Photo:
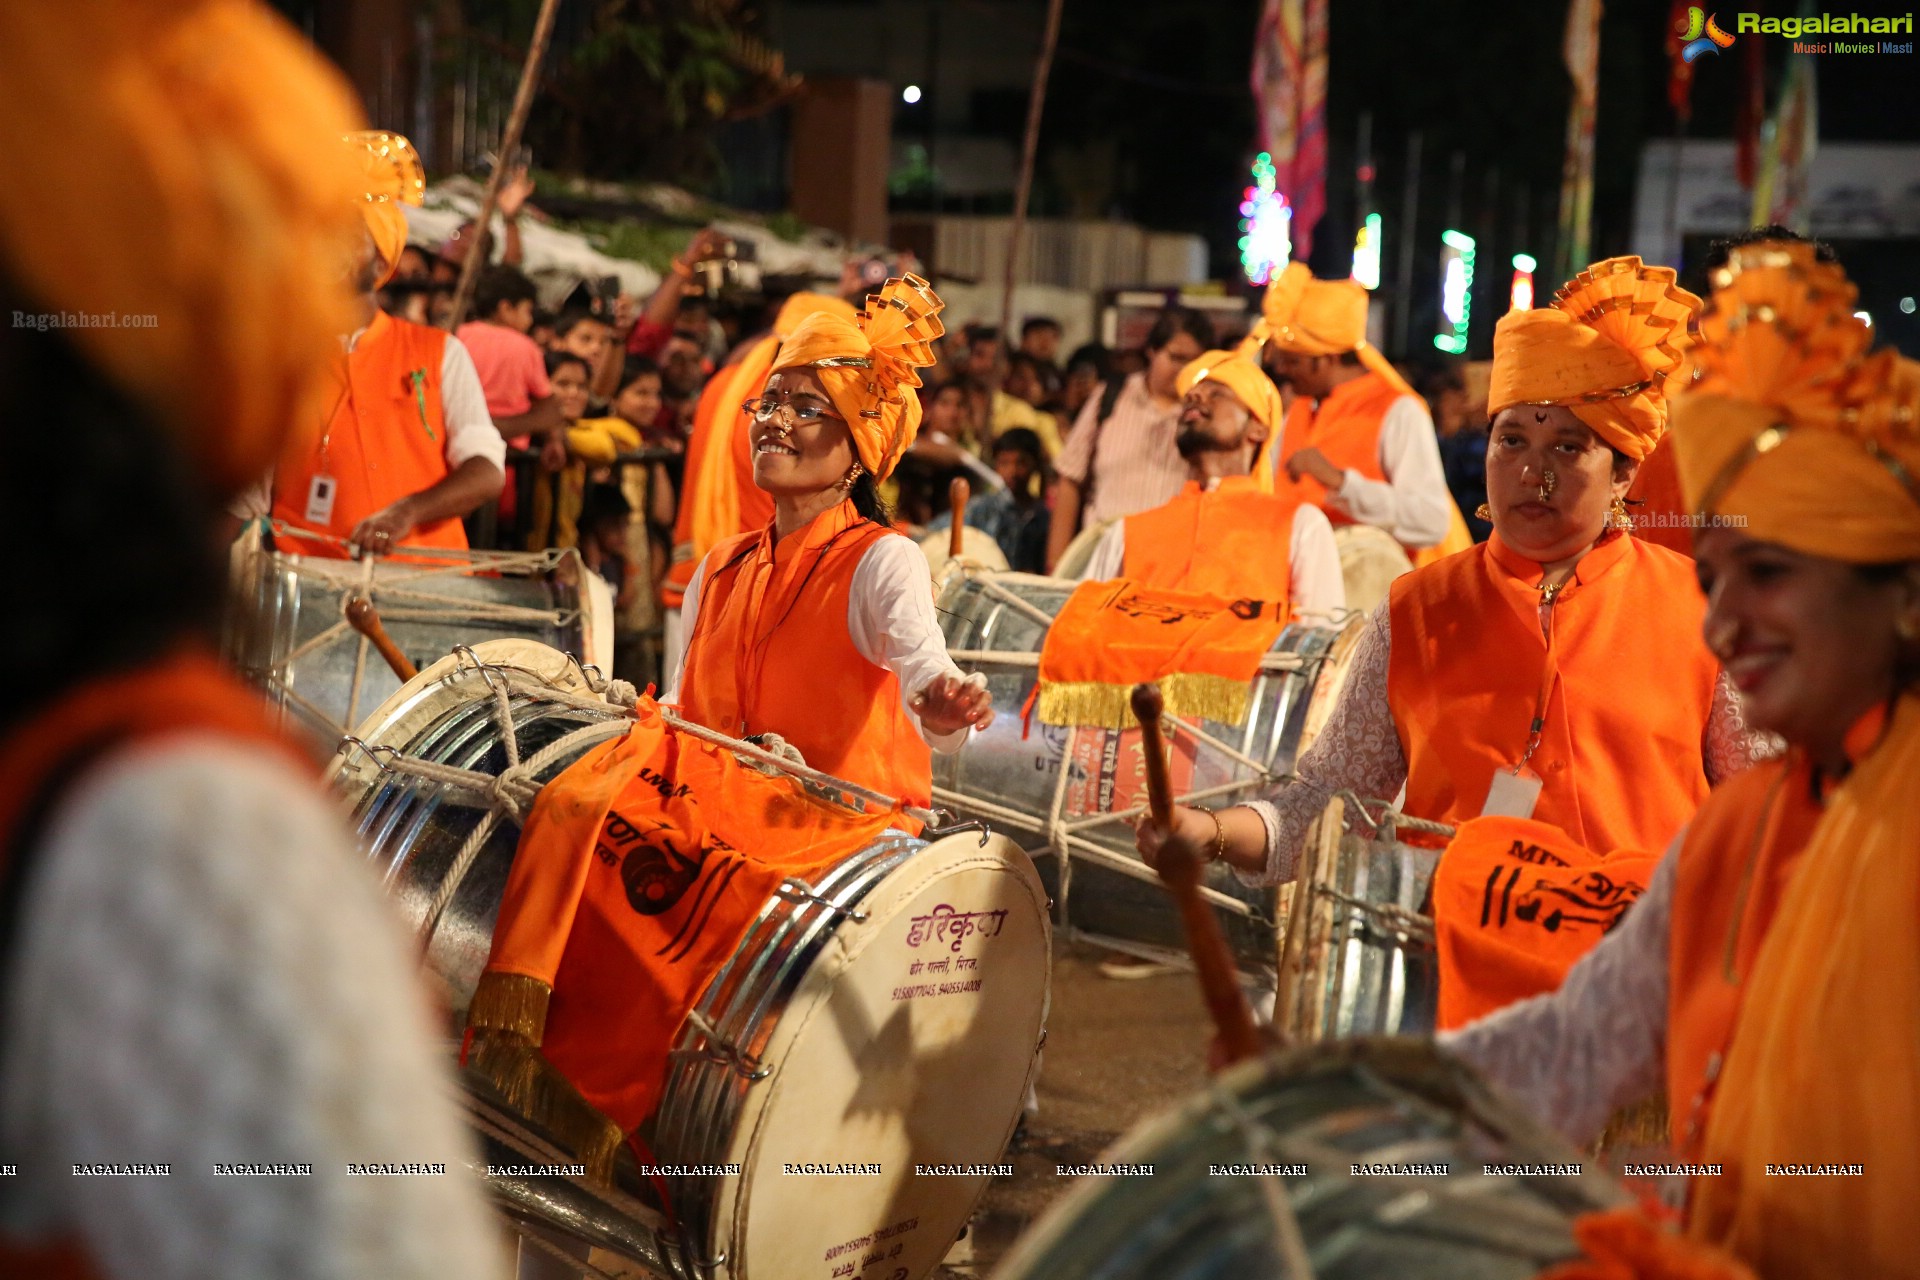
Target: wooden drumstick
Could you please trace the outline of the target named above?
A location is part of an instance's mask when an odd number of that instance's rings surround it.
[[[1199,893],[1200,863],[1164,845],[1157,870],[1178,910],[1205,1001],[1217,1029],[1227,1065],[1260,1055],[1262,1047],[1248,1006],[1240,988],[1229,950],[1216,918]],[[1158,686],[1140,683],[1132,690],[1131,705],[1141,727],[1151,819],[1164,832],[1170,832],[1173,811],[1172,792],[1160,722],[1164,704]]]
[[[412,681],[418,674],[417,668],[402,652],[383,626],[370,599],[363,595],[356,595],[345,606],[345,615],[350,625],[370,642],[402,682]]]
[[[949,494],[952,520],[949,542],[949,559],[957,559],[962,555],[964,536],[964,514],[970,495],[970,484],[964,476],[956,476],[950,483]]]

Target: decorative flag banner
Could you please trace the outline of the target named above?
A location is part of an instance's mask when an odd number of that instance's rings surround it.
[[[1817,56],[1800,56],[1789,59],[1785,83],[1773,117],[1763,126],[1760,145],[1760,161],[1755,181],[1752,226],[1779,224],[1806,235],[1810,230],[1811,203],[1808,197],[1808,179],[1818,140],[1817,88]]]
[[[1272,159],[1278,189],[1292,207],[1292,237],[1296,256],[1304,258],[1310,250],[1312,233],[1325,208],[1327,48],[1327,0],[1265,0],[1255,37],[1250,81],[1258,118],[1259,148]]]
[[[1038,675],[1038,714],[1042,723],[1123,729],[1135,724],[1129,700],[1133,685],[1159,682],[1168,713],[1238,725],[1246,719],[1250,687],[1263,659],[1286,625],[1287,609],[1274,601],[1238,600],[1142,587],[1128,579],[1081,583],[1057,615],[1043,644]]]
[[[1602,7],[1601,0],[1570,0],[1562,54],[1574,87],[1569,112],[1560,206],[1559,229],[1560,279],[1569,278],[1588,263],[1593,189],[1594,131],[1597,117],[1599,30]]]

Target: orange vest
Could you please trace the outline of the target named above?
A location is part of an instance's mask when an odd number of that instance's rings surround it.
[[[799,748],[809,766],[924,808],[931,798],[931,750],[902,709],[899,681],[888,668],[869,662],[854,646],[848,627],[850,588],[856,568],[871,544],[895,531],[862,520],[848,500],[775,543],[772,526],[722,542],[708,558],[714,567],[702,583],[700,605],[688,639],[680,696],[686,717],[695,722],[740,737],[773,732]]]
[[[1702,746],[1719,671],[1700,637],[1704,608],[1690,560],[1617,534],[1604,539],[1583,558],[1552,609],[1554,670],[1539,745],[1528,766],[1544,781],[1532,817],[1553,824],[1588,849],[1663,849],[1708,793]],[[1547,672],[1548,646],[1540,623],[1540,565],[1509,551],[1496,533],[1489,542],[1401,577],[1390,588],[1389,702],[1408,766],[1406,810],[1421,817],[1456,824],[1482,813],[1495,770],[1520,763]]]
[[[298,752],[269,722],[262,700],[208,657],[188,651],[128,672],[99,677],[61,696],[0,743],[0,887],[23,869],[19,863],[61,785],[106,751],[134,740],[149,740],[174,732],[207,730],[268,745],[299,761]],[[100,1274],[83,1247],[71,1240],[23,1246],[0,1237],[0,1275],[62,1280],[86,1280]],[[0,963],[11,956],[12,941],[0,938]]]
[[[1334,525],[1354,523],[1351,517],[1327,505],[1328,489],[1308,474],[1289,481],[1285,463],[1293,454],[1308,447],[1317,448],[1332,465],[1344,471],[1350,469],[1373,481],[1387,480],[1379,461],[1379,436],[1385,413],[1403,393],[1377,374],[1370,372],[1340,385],[1314,406],[1304,397],[1296,397],[1287,414],[1275,479],[1276,493],[1291,491],[1303,500],[1323,507]]]
[[[1693,532],[1677,522],[1689,513],[1680,484],[1670,436],[1662,438],[1650,455],[1642,461],[1628,499],[1630,515],[1635,522],[1635,535],[1647,541],[1690,557],[1693,553]],[[1665,521],[1660,524],[1653,523],[1657,518]]]
[[[1284,612],[1290,601],[1291,579],[1290,541],[1295,515],[1303,501],[1296,496],[1263,493],[1250,477],[1225,477],[1210,491],[1191,480],[1170,503],[1125,518],[1123,576],[1144,586],[1233,599],[1252,598],[1274,603]]]
[[[322,433],[299,433],[289,444],[274,472],[272,517],[297,528],[315,528],[306,515],[310,487],[317,474],[331,475],[337,485],[330,520],[319,531],[345,539],[362,520],[404,497],[431,487],[449,475],[445,454],[447,431],[441,397],[441,369],[447,335],[443,330],[394,318],[380,311],[336,369],[334,408]],[[400,546],[464,549],[468,546],[460,519],[447,519],[416,529]],[[287,537],[282,548],[308,554],[345,557],[344,546]]]

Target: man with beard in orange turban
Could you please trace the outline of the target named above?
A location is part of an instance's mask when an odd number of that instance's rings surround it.
[[[1191,470],[1192,480],[1172,502],[1114,523],[1096,549],[1084,577],[1093,580],[1124,577],[1153,588],[1274,602],[1284,611],[1317,613],[1326,621],[1346,607],[1345,589],[1331,527],[1321,509],[1291,493],[1276,494],[1264,451],[1283,414],[1279,392],[1250,352],[1211,351],[1184,367],[1177,382],[1184,398],[1177,443]]]
[[[10,423],[0,505],[39,545],[11,568],[0,707],[0,1146],[0,1276],[159,1280],[498,1277],[504,1272],[437,1027],[416,978],[419,957],[296,746],[276,734],[260,699],[214,659],[224,564],[216,539],[222,504],[271,465],[287,431],[317,422],[331,403],[327,369],[353,313],[340,268],[364,233],[349,207],[361,184],[338,139],[361,123],[348,86],[285,21],[251,0],[73,0],[0,7],[0,144],[19,170],[0,192],[0,336],[0,403]],[[348,1161],[441,1164],[442,1177],[354,1177]],[[76,565],[105,572],[101,583],[78,581]]]

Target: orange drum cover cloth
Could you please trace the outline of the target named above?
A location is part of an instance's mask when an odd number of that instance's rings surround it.
[[[1246,718],[1250,684],[1287,621],[1286,604],[1149,589],[1126,579],[1080,584],[1051,624],[1041,653],[1037,691],[1039,715],[1043,722],[1122,729],[1134,724],[1128,695],[1136,683],[1159,682],[1168,712],[1237,724]]]
[[[1433,916],[1440,960],[1438,1028],[1456,1028],[1516,1001],[1557,989],[1570,967],[1615,927],[1648,884],[1660,854],[1628,849],[1604,855],[1587,850],[1550,823],[1502,816],[1484,816],[1464,822],[1440,859],[1432,884]]]
[[[1753,1271],[1735,1258],[1714,1247],[1678,1236],[1637,1207],[1585,1213],[1573,1221],[1573,1234],[1585,1257],[1551,1266],[1535,1280],[1759,1280]]]
[[[809,877],[863,847],[889,825],[891,812],[863,814],[808,796],[792,778],[757,773],[722,747],[671,730],[655,705],[643,698],[629,733],[595,747],[542,790],[525,826],[507,884],[486,972],[531,978],[552,988],[540,1045],[544,1055],[592,1105],[629,1133],[651,1113],[662,1094],[673,1039],[714,973],[736,948],[785,877]]]

